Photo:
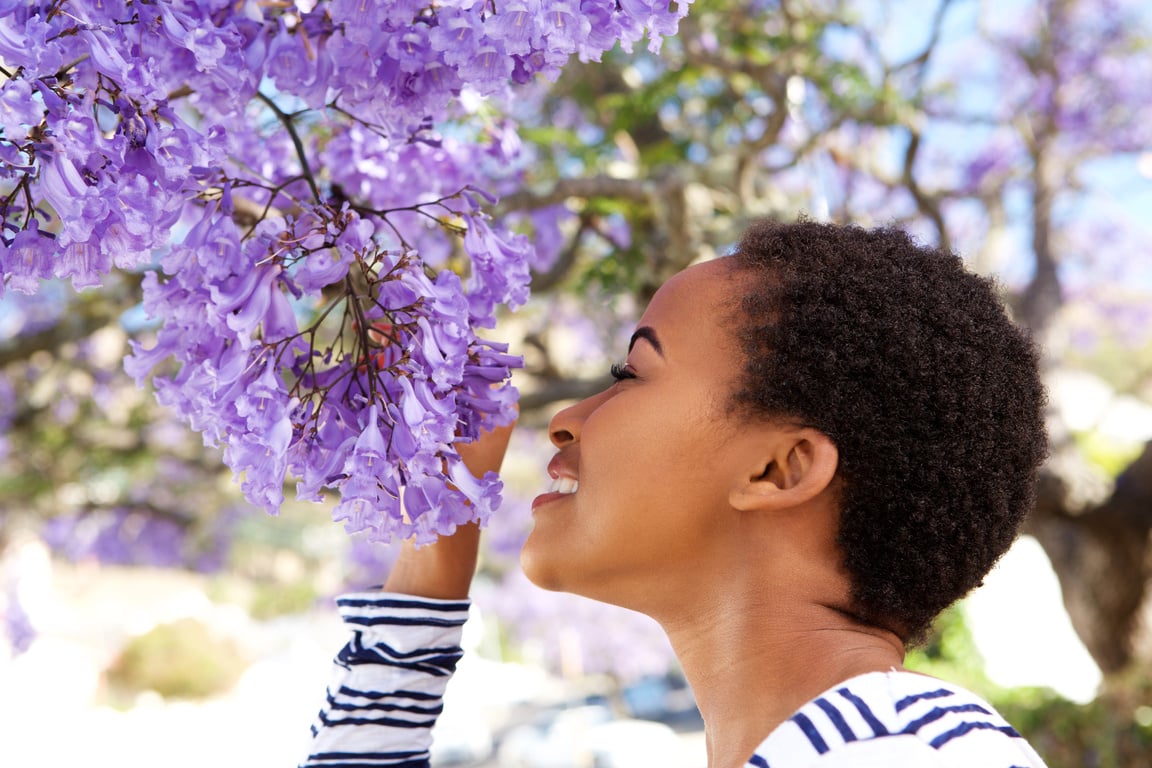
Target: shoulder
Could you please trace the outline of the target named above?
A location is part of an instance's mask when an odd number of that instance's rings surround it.
[[[922,766],[952,766],[975,765],[1008,768],[1043,768],[1044,763],[1025,740],[984,700],[962,688],[929,677],[907,672],[871,673],[848,680],[807,703],[765,739],[748,765],[763,768],[851,765]]]

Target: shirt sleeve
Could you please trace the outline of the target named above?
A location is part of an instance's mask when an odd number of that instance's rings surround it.
[[[470,601],[446,601],[379,592],[348,594],[337,599],[338,610],[353,636],[335,657],[325,703],[313,726],[308,758],[300,764],[302,768],[420,768],[428,767],[432,728],[442,709],[442,698],[448,682],[462,654],[460,640]]]

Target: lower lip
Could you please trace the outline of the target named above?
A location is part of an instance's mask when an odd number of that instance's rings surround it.
[[[532,501],[531,508],[533,512],[540,507],[551,502],[561,499],[568,498],[575,494],[569,493],[564,493],[552,492],[539,495]]]

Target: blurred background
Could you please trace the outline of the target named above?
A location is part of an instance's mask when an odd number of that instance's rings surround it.
[[[437,764],[510,768],[665,765],[703,768],[702,724],[659,629],[641,616],[530,586],[516,561],[551,451],[542,428],[557,407],[606,387],[608,366],[622,357],[633,322],[661,282],[693,261],[725,252],[750,218],[807,216],[872,225],[898,222],[925,240],[961,252],[974,269],[997,276],[1015,314],[1045,345],[1053,450],[1025,536],[975,594],[942,617],[930,642],[912,654],[913,666],[969,686],[998,706],[1053,766],[1152,766],[1152,262],[1152,9],[1136,0],[699,1],[661,53],[612,51],[601,64],[570,64],[555,83],[541,82],[502,108],[519,121],[526,186],[500,202],[501,213],[515,214],[542,254],[530,303],[497,330],[527,361],[517,378],[523,415],[505,466],[506,497],[487,534],[462,666],[437,733]],[[0,765],[292,765],[303,756],[308,727],[322,700],[329,660],[345,638],[331,605],[334,594],[383,581],[390,549],[347,536],[320,505],[290,504],[273,519],[246,505],[216,452],[122,373],[127,343],[153,332],[139,306],[139,275],[118,274],[98,293],[49,284],[34,297],[7,292],[0,306]]]

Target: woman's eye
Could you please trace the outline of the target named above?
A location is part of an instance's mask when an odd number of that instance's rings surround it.
[[[637,378],[636,373],[626,364],[615,363],[610,367],[610,375],[617,381]]]

